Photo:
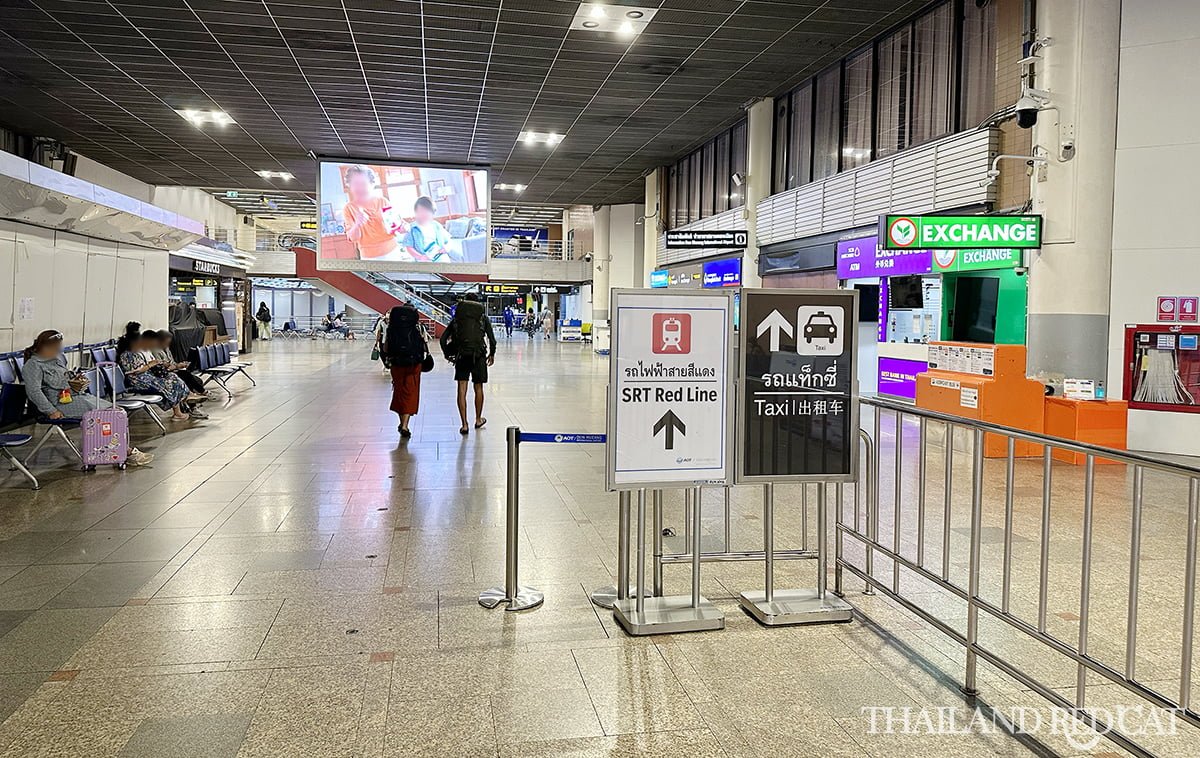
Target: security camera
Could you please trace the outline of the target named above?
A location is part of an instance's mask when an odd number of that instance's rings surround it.
[[[588,253],[583,256],[584,263],[593,263],[593,253]]]
[[[1015,105],[1017,124],[1020,128],[1027,129],[1033,128],[1037,124],[1038,113],[1050,104],[1048,92],[1027,87]]]

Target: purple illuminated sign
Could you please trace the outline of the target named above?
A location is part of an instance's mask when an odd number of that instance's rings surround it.
[[[878,361],[878,394],[910,399],[915,399],[916,395],[917,374],[928,370],[928,364],[924,361],[887,357],[880,357]]]
[[[838,242],[836,246],[837,260],[837,274],[840,279],[849,279],[929,274],[932,270],[932,254],[930,250],[892,250],[880,249],[877,236],[866,237]]]

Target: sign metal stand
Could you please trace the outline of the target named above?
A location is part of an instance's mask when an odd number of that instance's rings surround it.
[[[732,339],[733,297],[727,292],[665,293],[657,290],[613,290],[610,312],[613,316],[607,459],[607,489],[637,492],[636,587],[646,588],[647,541],[645,531],[647,490],[655,490],[652,500],[654,517],[653,566],[650,577],[657,594],[648,598],[643,591],[629,592],[629,561],[619,559],[617,598],[613,608],[615,618],[628,633],[634,636],[724,629],[724,613],[701,595],[700,485],[725,483],[729,480],[732,409]],[[658,490],[685,487],[692,528],[689,533],[692,569],[690,596],[661,596],[661,495]],[[622,515],[630,502],[624,491]]]
[[[850,621],[853,607],[827,591],[827,483],[856,480],[857,424],[856,339],[857,291],[749,289],[743,291],[740,358],[743,362],[738,385],[737,482],[763,484],[764,591],[740,593],[740,605],[763,625],[773,626]],[[774,489],[778,481],[817,482],[817,579],[815,588],[779,590],[775,588]]]

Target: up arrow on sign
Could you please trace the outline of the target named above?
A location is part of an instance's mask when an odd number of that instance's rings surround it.
[[[770,352],[779,352],[780,334],[782,330],[789,338],[794,336],[794,330],[792,324],[777,310],[773,310],[757,327],[756,336],[761,336],[769,330],[770,334]]]
[[[673,450],[674,436],[676,429],[682,435],[686,436],[686,427],[682,421],[669,409],[653,427],[653,435],[657,436],[659,432],[665,429],[664,440],[666,450]]]

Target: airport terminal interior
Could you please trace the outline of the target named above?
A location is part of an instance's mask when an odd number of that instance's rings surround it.
[[[1192,175],[1200,165],[1200,3],[1180,0],[13,0],[0,12],[0,758],[515,757],[1200,757],[1197,572],[1200,568],[1200,272]]]

